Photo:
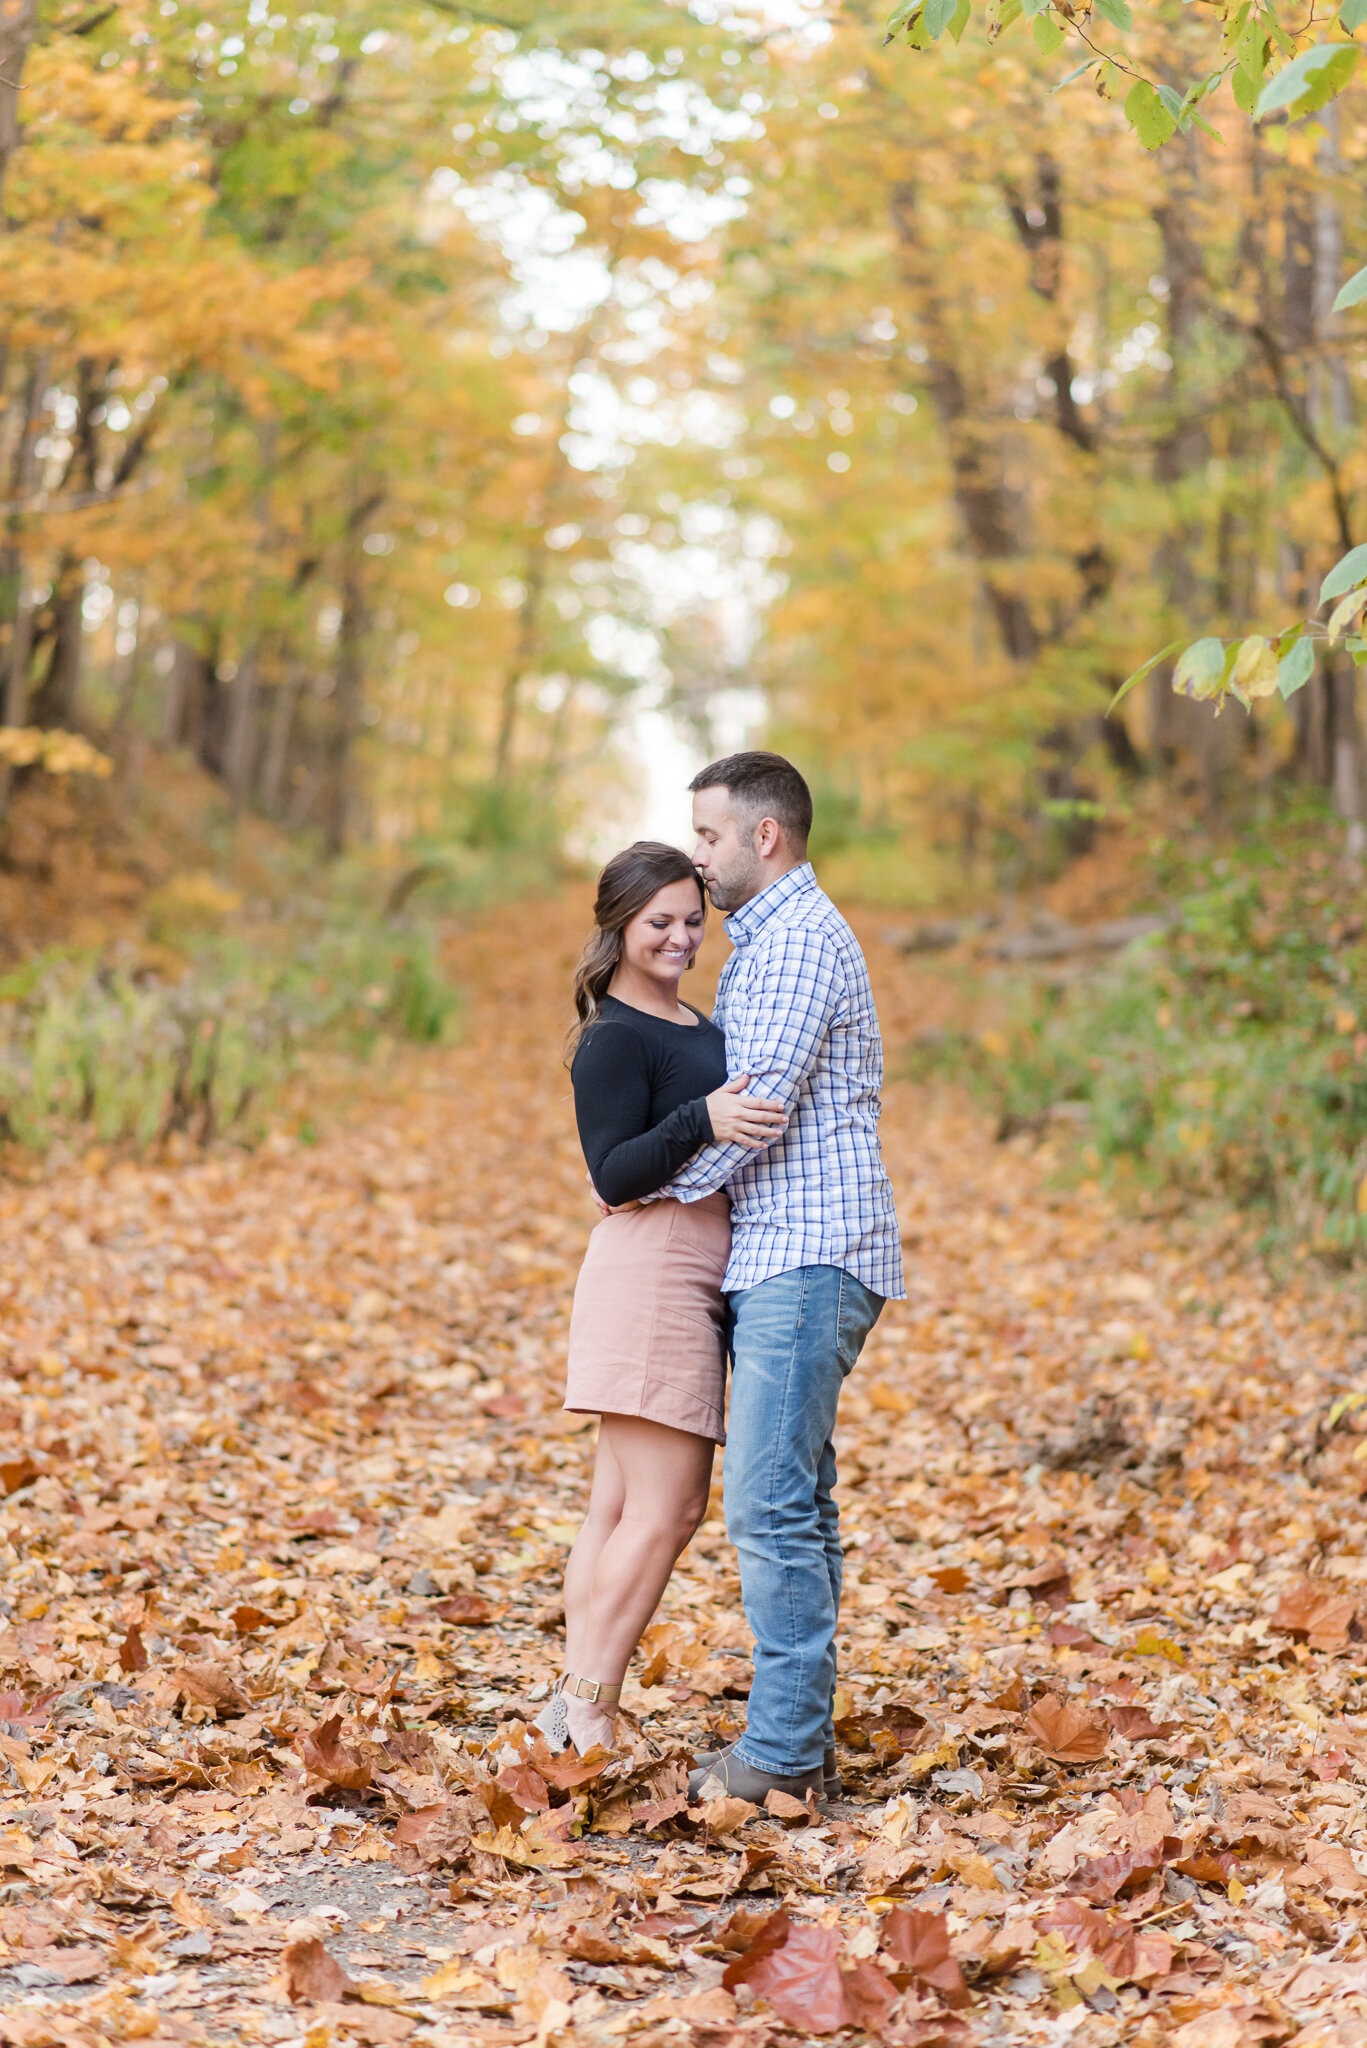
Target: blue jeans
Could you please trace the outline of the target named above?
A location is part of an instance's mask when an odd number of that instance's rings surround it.
[[[881,1310],[884,1301],[839,1267],[816,1265],[790,1271],[727,1297],[732,1369],[730,1413],[724,1463],[724,1500],[728,1535],[738,1551],[744,1610],[755,1639],[753,1688],[738,1756],[753,1767],[783,1776],[815,1769],[831,1740],[836,1667],[834,1643],[842,1582],[833,1433],[840,1390]]]

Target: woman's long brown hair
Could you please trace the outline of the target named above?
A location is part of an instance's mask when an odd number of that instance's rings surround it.
[[[638,841],[609,860],[600,874],[594,909],[595,926],[583,949],[574,974],[573,993],[578,1022],[566,1047],[571,1056],[585,1029],[595,1020],[621,958],[623,930],[661,889],[684,879],[696,883],[705,914],[707,901],[701,877],[687,856],[676,848],[659,842]]]

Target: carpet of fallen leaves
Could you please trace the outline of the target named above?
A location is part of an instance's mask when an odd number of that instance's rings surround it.
[[[884,1129],[907,1245],[910,1301],[887,1311],[846,1394],[839,1442],[848,1562],[838,1719],[847,1795],[828,1815],[686,1799],[689,1745],[741,1724],[749,1654],[732,1557],[715,1511],[688,1552],[631,1678],[620,1754],[551,1758],[527,1725],[558,1664],[558,1575],[584,1501],[594,1429],[558,1407],[568,1300],[591,1217],[559,1053],[565,975],[585,911],[581,898],[501,912],[457,941],[453,966],[471,994],[464,1043],[324,1091],[319,1140],[154,1164],[89,1158],[0,1193],[0,1766],[0,2039],[19,2048],[112,2042],[659,2043],[738,2048],[850,2031],[901,2044],[1173,2042],[1184,2048],[1367,2043],[1367,1563],[1359,1495],[1367,1479],[1367,1368],[1357,1296],[1325,1279],[1278,1288],[1228,1238],[1180,1220],[1126,1220],[1093,1188],[1054,1187],[1049,1154],[1023,1138],[1002,1147],[962,1104],[893,1078]],[[882,948],[868,935],[892,1064],[939,999],[915,967]]]

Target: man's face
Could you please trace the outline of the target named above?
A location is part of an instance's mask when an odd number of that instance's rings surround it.
[[[730,913],[755,896],[762,884],[763,871],[753,829],[734,810],[730,793],[722,786],[697,791],[693,798],[693,828],[697,839],[692,858],[703,878],[710,901],[719,910]]]

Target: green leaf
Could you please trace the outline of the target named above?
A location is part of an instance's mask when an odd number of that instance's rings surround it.
[[[1345,33],[1351,35],[1367,21],[1367,0],[1345,0],[1339,14],[1339,23]]]
[[[887,22],[885,42],[891,40],[908,27],[914,17],[920,12],[923,0],[906,0],[906,4],[900,5]]]
[[[1135,685],[1151,672],[1156,666],[1167,659],[1186,643],[1180,638],[1171,642],[1157,653],[1150,657],[1120,685],[1107,708],[1108,717]]]
[[[1281,659],[1278,667],[1277,686],[1283,698],[1288,699],[1307,683],[1314,671],[1315,663],[1314,645],[1309,637],[1303,635],[1295,640]]]
[[[1264,18],[1270,40],[1274,42],[1288,60],[1296,55],[1294,40],[1285,30],[1275,13],[1267,13]]]
[[[1236,63],[1239,71],[1261,88],[1270,52],[1269,45],[1260,20],[1256,18],[1248,24],[1239,39],[1236,50]]]
[[[1173,693],[1185,695],[1197,700],[1205,700],[1216,694],[1223,682],[1226,665],[1226,650],[1220,639],[1207,636],[1197,640],[1188,646],[1175,665],[1172,683]]]
[[[1082,76],[1101,60],[1097,57],[1093,56],[1083,61],[1061,79],[1051,91],[1051,95],[1056,93]]]
[[[1036,47],[1042,55],[1049,56],[1062,45],[1065,39],[1065,30],[1052,14],[1042,13],[1035,18],[1032,29],[1033,39]]]
[[[1023,10],[1027,18],[1034,18],[1048,11],[1052,0],[1023,0]]]
[[[1340,596],[1367,579],[1367,544],[1355,547],[1339,560],[1322,581],[1318,602],[1322,604]]]
[[[937,41],[952,20],[956,7],[956,0],[926,0],[923,16],[926,32],[931,41]]]
[[[1332,310],[1338,312],[1349,308],[1367,299],[1367,267],[1360,270],[1347,280],[1336,295]],[[1367,7],[1367,0],[1363,3]]]
[[[949,22],[947,32],[956,44],[960,42],[971,16],[970,0],[957,0],[956,8]]]
[[[1133,28],[1133,15],[1128,0],[1094,0],[1095,12],[1124,32]]]
[[[1236,47],[1246,25],[1250,11],[1251,0],[1242,0],[1242,3],[1226,25],[1223,38],[1225,50],[1231,51]]]
[[[1158,90],[1149,81],[1141,79],[1132,86],[1124,102],[1124,112],[1142,146],[1149,150],[1156,150],[1176,132],[1176,119]]]
[[[1236,105],[1242,112],[1251,113],[1257,101],[1260,88],[1257,80],[1249,77],[1244,71],[1236,69],[1232,76],[1232,93]]]
[[[1160,83],[1156,89],[1160,98],[1172,116],[1174,123],[1180,119],[1185,109],[1185,101],[1183,95],[1170,85]]]
[[[1298,117],[1317,111],[1343,89],[1356,69],[1360,54],[1358,46],[1348,43],[1325,43],[1303,52],[1270,80],[1260,93],[1254,112],[1255,122],[1277,111],[1293,111]]]

